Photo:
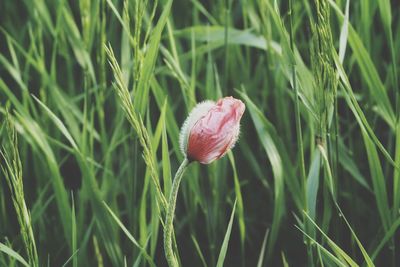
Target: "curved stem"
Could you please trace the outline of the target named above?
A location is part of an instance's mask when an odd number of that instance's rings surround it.
[[[173,220],[175,211],[177,195],[179,187],[180,182],[184,172],[189,162],[186,157],[181,164],[179,168],[176,173],[173,181],[168,203],[164,229],[164,249],[166,258],[169,266],[172,267],[178,267],[178,264],[173,252],[172,245]]]

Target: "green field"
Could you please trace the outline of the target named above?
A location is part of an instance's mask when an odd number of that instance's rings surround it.
[[[182,176],[173,219],[171,264],[184,267],[305,266],[373,266],[400,267],[400,2],[396,0],[174,0],[0,0],[0,267],[28,266],[35,267],[51,267],[168,266],[164,249],[164,230],[172,185],[174,176],[185,157],[180,148],[180,128],[190,112],[199,102],[231,96],[241,100],[246,106],[237,143],[224,157],[209,164],[190,163]]]

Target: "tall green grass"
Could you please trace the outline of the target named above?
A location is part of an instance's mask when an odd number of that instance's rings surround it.
[[[400,262],[400,160],[399,91],[400,6],[396,1],[382,0],[249,1],[115,0],[35,0],[4,1],[0,2],[0,140],[1,144],[0,201],[0,266],[166,266],[163,248],[163,224],[173,176],[183,158],[179,148],[179,128],[197,102],[232,95],[246,103],[239,143],[226,157],[209,165],[190,164],[182,181],[174,220],[173,249],[180,266],[398,266]]]

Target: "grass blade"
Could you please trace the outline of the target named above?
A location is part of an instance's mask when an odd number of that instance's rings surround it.
[[[228,245],[231,233],[236,206],[237,201],[235,200],[231,214],[229,222],[225,235],[220,251],[216,267],[223,267],[225,259],[226,253],[227,253]]]
[[[0,242],[0,251],[10,256],[10,257],[15,259],[22,264],[27,267],[30,267],[30,265],[26,262],[22,256],[21,256],[15,251],[9,247],[4,244]]]

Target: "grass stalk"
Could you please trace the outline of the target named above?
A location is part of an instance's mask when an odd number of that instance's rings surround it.
[[[300,175],[300,181],[302,196],[303,207],[305,211],[308,211],[307,198],[307,194],[306,183],[307,185],[306,175],[304,155],[304,150],[302,134],[301,119],[300,115],[299,94],[297,84],[296,67],[294,63],[291,70],[292,74],[292,84],[295,94],[294,98],[295,104],[295,114],[296,134],[296,138],[298,146],[299,151],[298,151]],[[292,0],[289,0],[289,18],[290,22],[289,25],[290,47],[294,54],[294,46],[293,23],[292,18],[293,12]],[[311,244],[306,238],[307,246],[308,263],[312,264],[313,260]],[[304,224],[307,225],[308,223],[305,218],[303,218]]]

